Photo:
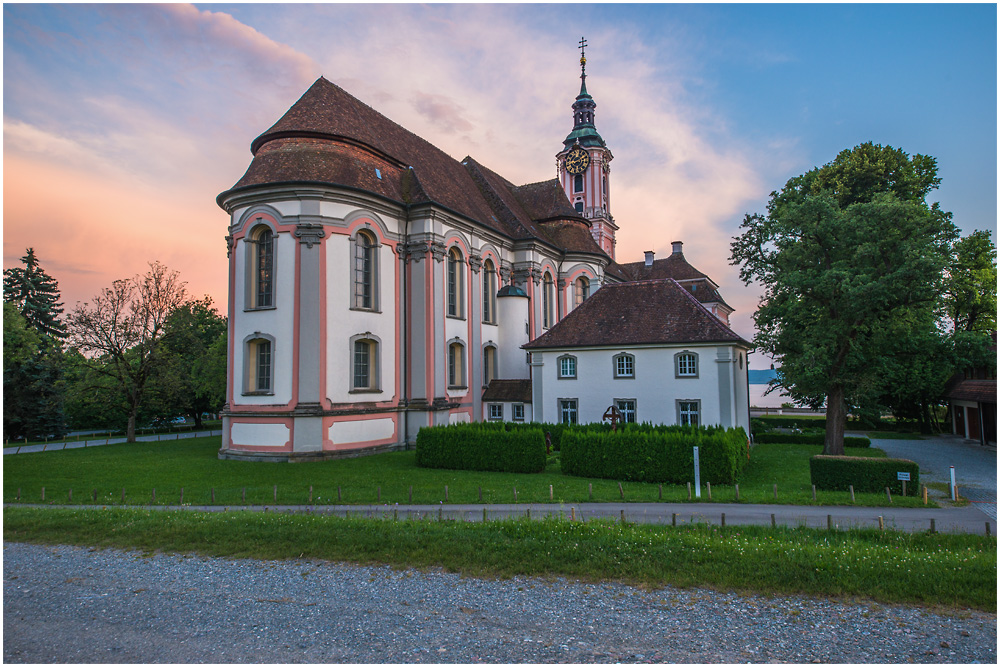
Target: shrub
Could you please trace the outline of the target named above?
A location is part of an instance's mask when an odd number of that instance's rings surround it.
[[[912,461],[901,459],[817,455],[810,458],[810,470],[811,482],[819,489],[828,490],[847,491],[852,484],[856,492],[883,492],[887,486],[896,493],[902,493],[902,483],[897,478],[897,472],[910,472],[908,486],[912,495],[919,487],[919,469],[917,464]]]
[[[821,433],[819,434],[807,433],[791,434],[779,433],[763,433],[755,436],[754,440],[756,444],[763,444],[767,443],[776,444],[797,444],[820,445],[824,444],[825,435]],[[869,437],[853,436],[845,436],[844,441],[845,447],[850,447],[865,448],[870,447],[871,443]]]
[[[599,425],[589,428],[584,426],[567,429],[562,434],[561,464],[563,473],[577,476],[648,482],[681,484],[693,480],[693,446],[699,446],[701,480],[711,483],[734,484],[748,459],[747,437],[743,428],[660,426],[630,424],[615,432]]]
[[[537,426],[517,425],[509,429],[502,423],[485,422],[420,428],[416,443],[416,464],[421,467],[502,472],[535,473],[544,471],[546,462],[545,442],[543,432]]]
[[[751,433],[755,436],[773,431],[774,429],[773,425],[759,418],[752,418],[750,421],[750,427]]]
[[[811,428],[825,428],[826,422],[825,418],[815,419],[809,419],[801,417],[791,416],[762,416],[754,419],[764,423],[767,426],[771,428],[796,428],[800,429]]]

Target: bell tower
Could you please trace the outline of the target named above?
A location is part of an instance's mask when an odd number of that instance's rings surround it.
[[[586,59],[585,54],[586,40],[580,39],[581,90],[572,106],[574,125],[572,132],[564,140],[564,148],[556,155],[558,177],[569,200],[580,216],[588,220],[595,241],[613,260],[615,255],[615,233],[618,228],[610,213],[609,201],[610,164],[613,155],[596,129],[594,122],[596,103],[586,89]]]

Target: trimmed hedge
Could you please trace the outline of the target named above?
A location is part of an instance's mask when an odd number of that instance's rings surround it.
[[[751,423],[758,420],[767,426],[773,428],[797,428],[801,429],[812,428],[818,428],[825,429],[826,425],[826,418],[814,418],[810,419],[793,416],[771,416],[767,415],[752,418]]]
[[[538,473],[544,470],[546,462],[546,450],[544,434],[538,426],[514,425],[507,429],[503,423],[479,422],[444,426],[424,427],[419,430],[416,442],[416,464],[421,467],[501,472]]]
[[[755,444],[795,444],[824,445],[825,434],[795,434],[773,433],[762,433],[755,436],[754,440]],[[867,448],[871,446],[871,441],[868,437],[858,436],[844,436],[844,443],[845,447]]]
[[[897,472],[910,472],[910,479],[907,484],[910,494],[915,495],[919,485],[919,467],[915,462],[903,459],[816,455],[810,458],[810,470],[811,482],[817,489],[841,491],[847,491],[852,484],[856,492],[867,492],[876,493],[883,492],[887,486],[895,493],[902,493],[902,483],[897,478]]]
[[[693,446],[699,446],[700,475],[702,481],[719,484],[734,484],[748,461],[748,444],[746,432],[741,428],[660,426],[630,424],[615,432],[597,425],[593,428],[580,427],[564,430],[561,441],[561,464],[563,473],[576,476],[647,482],[681,484],[693,480]]]

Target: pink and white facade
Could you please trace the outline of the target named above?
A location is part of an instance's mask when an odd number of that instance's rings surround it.
[[[583,85],[574,107],[575,127],[557,158],[557,179],[517,187],[469,157],[459,162],[375,111],[322,77],[269,129],[252,143],[253,160],[244,177],[216,200],[229,215],[229,379],[220,456],[264,460],[305,460],[399,449],[413,444],[419,427],[487,419],[496,406],[484,403],[483,395],[492,380],[507,380],[510,387],[531,379],[531,355],[522,347],[549,330],[603,285],[632,280],[631,270],[613,262],[615,224],[609,212],[610,153],[592,125],[594,104]],[[565,158],[573,148],[585,150],[591,160],[583,173],[567,174]],[[532,420],[530,398],[521,405],[515,397],[504,407],[503,418]]]

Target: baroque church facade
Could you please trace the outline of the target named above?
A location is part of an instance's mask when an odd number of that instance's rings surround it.
[[[649,387],[616,387],[625,419],[663,423],[719,423],[749,427],[749,408],[739,405],[749,345],[727,327],[730,309],[709,277],[687,264],[679,242],[670,257],[623,264],[615,262],[615,222],[610,212],[612,154],[594,125],[596,104],[586,88],[585,58],[581,58],[581,90],[573,105],[573,128],[557,154],[557,178],[518,187],[469,156],[459,162],[321,77],[279,120],[250,144],[253,160],[243,177],[216,200],[229,215],[229,369],[221,457],[267,460],[305,460],[406,448],[423,426],[493,419],[521,421],[597,421],[614,396],[604,397],[597,374],[583,386],[589,365],[633,360],[613,373],[616,379],[644,378]],[[666,375],[643,367],[660,354],[678,369],[675,379],[692,378],[672,404],[659,407]],[[574,378],[559,374],[569,355],[575,358]],[[671,307],[655,312],[643,304],[670,301]]]

